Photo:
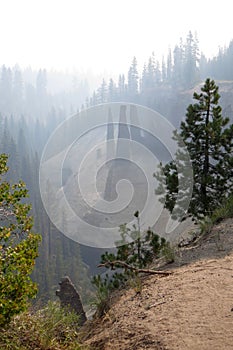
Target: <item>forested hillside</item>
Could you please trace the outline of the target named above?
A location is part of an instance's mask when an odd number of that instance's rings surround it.
[[[61,277],[66,274],[70,276],[74,284],[78,287],[85,302],[91,289],[90,276],[94,271],[100,251],[91,248],[83,247],[67,238],[56,229],[49,219],[43,207],[39,190],[39,165],[42,152],[48,138],[59,123],[72,114],[83,108],[106,102],[132,102],[149,107],[159,112],[170,120],[176,128],[184,117],[186,107],[191,101],[193,92],[207,76],[216,80],[220,88],[221,102],[224,116],[228,116],[233,120],[233,41],[225,48],[220,49],[218,55],[212,59],[208,59],[199,51],[197,38],[190,32],[185,39],[168,52],[168,56],[161,59],[154,53],[150,56],[142,69],[136,65],[138,60],[134,57],[127,73],[120,73],[118,81],[103,79],[101,86],[95,91],[90,94],[87,81],[74,77],[70,77],[70,88],[67,88],[67,79],[64,83],[64,90],[56,88],[56,80],[60,86],[63,75],[48,73],[43,68],[38,71],[22,70],[18,67],[10,67],[2,66],[0,72],[0,153],[5,153],[9,155],[9,168],[8,179],[13,182],[21,178],[25,181],[29,191],[34,219],[35,231],[41,233],[43,238],[33,277],[39,284],[39,291],[38,298],[47,299],[54,296],[54,292]],[[53,194],[48,187],[48,194],[53,202]]]
[[[233,78],[233,70],[232,66],[233,52],[233,41],[230,42],[228,47],[220,48],[217,56],[211,59],[207,59],[204,54],[199,50],[197,37],[190,31],[185,39],[180,39],[180,42],[173,49],[169,48],[167,57],[157,57],[155,52],[152,53],[142,70],[138,66],[136,57],[133,58],[127,74],[120,74],[117,82],[111,79],[107,83],[104,78],[102,83],[89,100],[88,106],[92,106],[99,103],[122,101],[134,102],[148,107],[157,111],[169,119],[176,126],[178,126],[185,113],[185,107],[190,103],[194,89],[199,84],[208,77],[222,83],[219,84],[222,99],[223,113],[233,118],[233,109],[231,99]]]

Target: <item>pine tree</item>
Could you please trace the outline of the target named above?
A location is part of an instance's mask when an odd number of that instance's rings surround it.
[[[117,90],[116,85],[113,79],[112,78],[109,80],[108,89],[108,94],[107,101],[109,102],[113,102],[117,101]]]
[[[172,73],[172,84],[175,88],[183,86],[183,72],[184,56],[184,52],[183,43],[181,39],[179,47],[177,44],[175,47],[173,53],[173,59],[174,61]]]
[[[43,70],[40,69],[37,75],[36,82],[36,88],[37,94],[39,98],[44,98],[46,96],[47,92],[47,73],[45,69]]]
[[[199,94],[195,92],[193,97],[197,102],[188,106],[185,121],[181,122],[180,132],[174,135],[174,139],[181,137],[186,145],[191,160],[193,171],[193,187],[192,198],[190,203],[189,212],[195,217],[200,217],[208,215],[212,213],[232,191],[233,181],[233,125],[228,126],[229,118],[223,118],[219,101],[220,96],[218,92],[218,87],[213,80],[207,79]],[[172,211],[178,194],[178,178],[177,165],[180,159],[180,155],[177,152],[175,160],[162,167],[156,176],[161,185],[162,171],[166,179],[166,193],[163,199],[166,208]],[[161,188],[158,187],[156,192],[161,194]]]
[[[125,78],[124,73],[123,75],[119,75],[118,82],[118,89],[117,87],[118,93],[118,97],[120,101],[125,99],[127,97],[125,96],[126,92]]]
[[[164,84],[167,80],[167,68],[165,62],[164,56],[163,55],[162,62],[162,73],[161,71],[162,77],[162,81]]]
[[[37,112],[40,119],[45,117],[47,109],[47,73],[45,69],[43,70],[40,69],[37,75],[36,82],[36,89],[37,105],[36,103],[37,108]]]
[[[147,89],[147,84],[148,76],[146,64],[144,64],[142,74],[140,81],[140,94],[144,94]]]
[[[17,66],[14,72],[13,83],[12,91],[13,99],[13,106],[14,114],[16,115],[23,111],[23,81],[21,72]]]
[[[137,65],[137,61],[136,57],[134,57],[131,65],[128,72],[128,97],[130,102],[134,102],[136,100],[138,93],[138,76]]]
[[[152,54],[149,58],[148,64],[147,67],[147,89],[153,89],[155,86],[155,73],[156,75],[155,68],[155,55],[153,51]]]
[[[172,55],[171,50],[169,47],[167,58],[167,72],[166,74],[168,83],[170,84],[171,83],[172,73]]]
[[[12,72],[10,68],[7,68],[4,64],[1,69],[0,80],[0,104],[1,112],[9,116],[11,112],[12,98]]]
[[[101,86],[98,88],[97,93],[97,100],[99,104],[104,103],[108,102],[107,101],[108,96],[107,85],[105,79],[103,79],[102,82]]]
[[[199,59],[199,55],[198,40],[196,36],[194,37],[191,31],[190,30],[186,39],[186,43],[184,49],[184,87],[188,88],[193,86],[199,79],[199,69],[198,65]]]

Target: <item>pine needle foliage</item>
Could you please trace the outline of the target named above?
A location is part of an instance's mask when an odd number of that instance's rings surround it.
[[[219,89],[214,80],[207,78],[202,88],[200,93],[194,92],[193,98],[195,102],[189,105],[187,109],[185,121],[181,122],[180,131],[174,132],[174,140],[181,138],[184,142],[189,154],[191,160],[193,172],[193,184],[189,184],[192,190],[192,195],[189,208],[189,212],[193,217],[202,218],[210,214],[222,204],[225,199],[231,194],[233,185],[233,126],[228,118],[222,117],[222,110],[219,104],[220,95],[218,91]],[[176,159],[165,165],[161,165],[159,170],[155,175],[160,184],[156,190],[156,194],[162,194],[161,187],[161,183],[165,184],[166,189],[161,198],[167,209],[172,213],[178,196],[178,187],[179,181],[177,165],[180,159],[177,152]]]

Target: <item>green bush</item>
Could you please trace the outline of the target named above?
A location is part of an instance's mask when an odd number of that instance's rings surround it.
[[[40,236],[32,232],[33,222],[32,218],[29,214],[31,206],[21,201],[27,197],[27,191],[23,182],[11,185],[9,182],[3,180],[4,176],[8,170],[7,165],[7,156],[3,154],[0,157],[0,326],[9,322],[14,315],[26,309],[28,303],[28,299],[34,297],[37,291],[36,284],[32,282],[30,275],[33,269],[36,257],[38,256],[38,245],[40,240]]]

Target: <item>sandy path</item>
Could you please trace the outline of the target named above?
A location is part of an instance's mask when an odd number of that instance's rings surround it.
[[[173,269],[173,274],[166,277],[150,276],[142,280],[141,293],[136,293],[136,286],[126,291],[123,291],[108,313],[95,325],[95,329],[91,333],[91,337],[85,342],[91,345],[91,349],[128,350],[140,349],[195,350],[228,350],[233,349],[233,253],[228,251],[226,257],[221,257],[201,260]],[[229,238],[233,240],[231,231]],[[218,248],[215,254],[219,254]]]

